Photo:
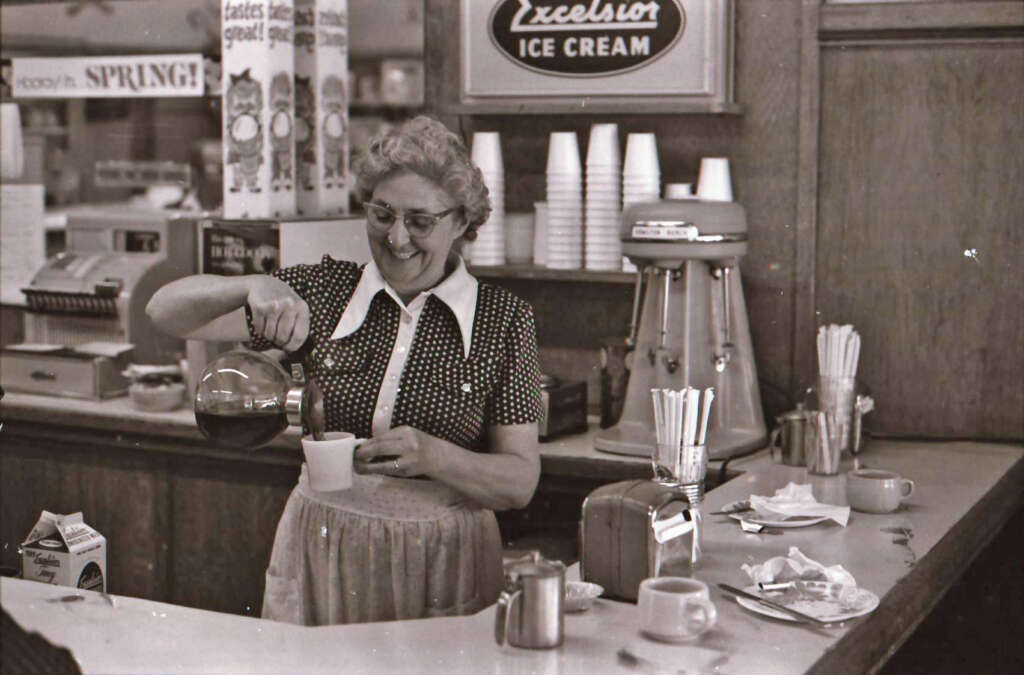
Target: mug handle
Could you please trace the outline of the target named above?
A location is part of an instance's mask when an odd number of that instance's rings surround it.
[[[913,495],[915,490],[915,485],[914,481],[907,479],[901,479],[901,498],[906,499]]]
[[[495,641],[499,646],[504,645],[507,638],[507,631],[511,618],[513,607],[520,595],[521,590],[517,590],[511,593],[507,591],[503,590],[500,594],[496,604],[496,608],[494,634]]]
[[[694,636],[702,634],[714,626],[717,620],[717,611],[714,604],[708,599],[704,598],[688,598],[686,605],[686,611],[689,619],[686,626],[688,633]]]

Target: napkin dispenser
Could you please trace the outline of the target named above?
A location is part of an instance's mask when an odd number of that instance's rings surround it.
[[[631,480],[604,485],[591,492],[583,502],[580,529],[580,566],[583,580],[601,585],[607,596],[636,602],[640,583],[643,579],[663,574],[690,575],[697,550],[700,522],[697,510],[693,509],[681,488],[646,480]],[[680,520],[692,526],[682,529],[684,533],[660,544],[656,537],[656,525],[670,519]]]

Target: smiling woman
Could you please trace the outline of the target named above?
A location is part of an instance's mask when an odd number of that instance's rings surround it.
[[[502,583],[502,546],[493,510],[523,507],[530,501],[538,481],[537,423],[541,416],[535,328],[531,306],[502,289],[476,281],[457,252],[460,242],[473,239],[491,211],[486,189],[461,140],[433,118],[419,117],[371,143],[356,166],[359,195],[367,209],[367,230],[373,261],[362,267],[325,256],[319,264],[284,268],[272,274],[237,277],[195,276],[173,282],[156,293],[147,309],[157,326],[182,337],[216,340],[247,340],[254,349],[307,347],[307,370],[323,390],[326,431],[346,431],[367,439],[356,451],[353,487],[339,492],[315,492],[304,469],[280,519],[267,575],[263,607],[264,617],[304,624],[344,623],[472,613],[495,601]]]

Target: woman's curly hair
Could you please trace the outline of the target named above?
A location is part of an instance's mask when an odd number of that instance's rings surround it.
[[[358,197],[362,202],[370,199],[377,184],[388,175],[396,171],[405,170],[413,172],[435,181],[461,206],[468,227],[461,238],[473,242],[477,236],[477,230],[487,219],[491,211],[488,191],[479,168],[474,165],[461,139],[436,119],[426,116],[418,116],[372,140],[366,149],[355,162],[356,186]]]

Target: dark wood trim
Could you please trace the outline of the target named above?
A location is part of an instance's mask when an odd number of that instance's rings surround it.
[[[157,431],[144,434],[128,432],[116,429],[104,429],[86,426],[62,426],[40,419],[29,419],[24,416],[16,421],[4,420],[3,425],[4,443],[19,439],[28,444],[55,447],[75,446],[87,443],[107,451],[125,450],[137,453],[187,457],[193,460],[219,464],[238,470],[240,465],[271,466],[293,468],[297,471],[302,462],[300,450],[272,446],[251,450],[234,450],[218,448],[203,440],[191,441],[180,436],[172,437],[162,435]]]
[[[799,101],[796,247],[794,276],[793,359],[792,375],[789,390],[795,392],[808,385],[816,371],[814,339],[817,324],[815,296],[819,141],[820,125],[820,52],[818,38],[821,5],[819,0],[804,0],[801,19]]]
[[[1024,504],[1024,460],[1019,460],[996,484],[991,490],[968,511],[925,556],[917,561],[912,571],[885,596],[870,620],[862,620],[855,624],[848,634],[820,659],[808,672],[833,675],[843,673],[857,674],[877,672],[908,638],[953,584],[996,536],[1002,527]]]
[[[584,282],[612,283],[621,284],[634,284],[636,276],[633,272],[578,270],[564,270],[554,269],[528,264],[508,264],[493,266],[470,266],[470,270],[475,277],[482,278],[498,278],[549,281]]]
[[[821,7],[820,36],[823,41],[853,34],[882,36],[898,33],[905,35],[924,32],[935,34],[969,32],[1013,31],[1024,29],[1024,4],[1018,0],[988,0],[971,2],[954,1],[907,3],[870,3],[838,4],[826,3]]]
[[[512,102],[483,102],[450,103],[442,102],[441,109],[444,113],[474,115],[571,114],[742,114],[744,108],[738,103],[707,103],[684,101],[673,102],[670,97],[633,97],[628,100],[605,101],[588,96],[573,100],[536,100],[528,99]]]

